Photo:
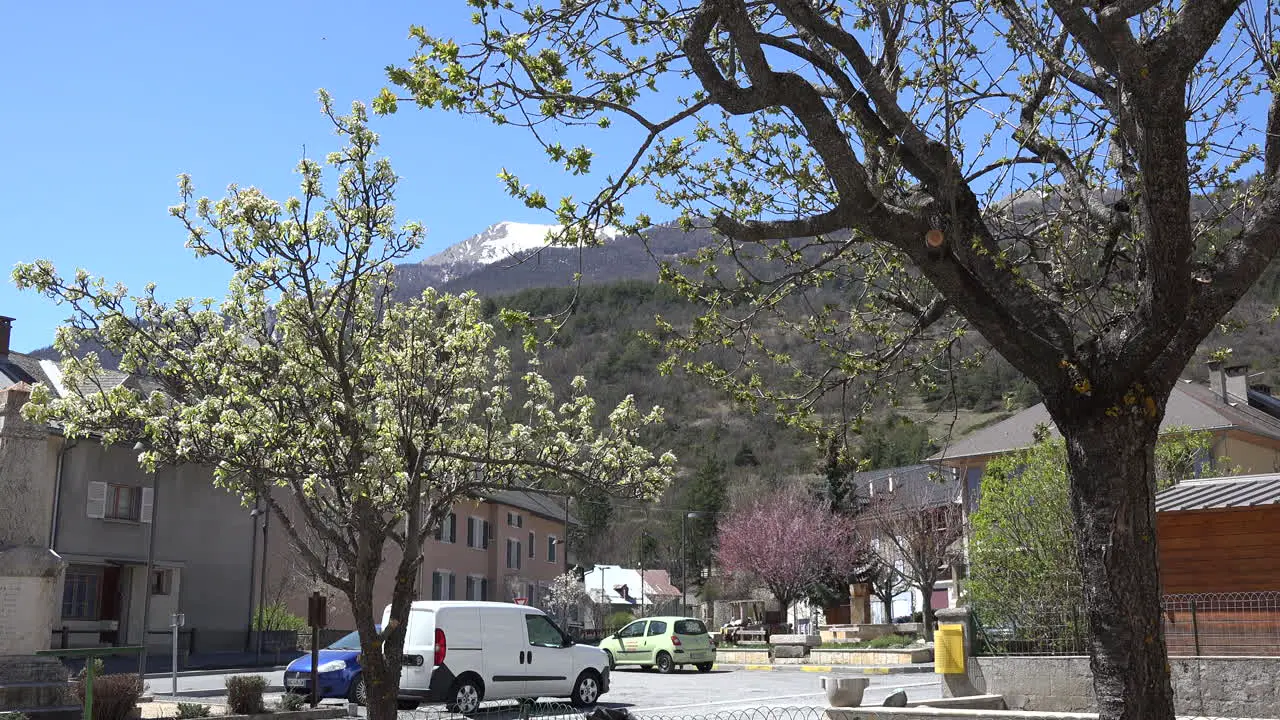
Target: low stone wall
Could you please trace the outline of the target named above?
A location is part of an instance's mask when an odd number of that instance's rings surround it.
[[[768,664],[772,661],[768,649],[753,650],[739,649],[726,649],[722,648],[717,650],[716,659],[717,663],[732,664]]]
[[[980,657],[967,659],[967,684],[965,676],[944,676],[944,694],[949,696],[976,692],[1002,695],[1010,709],[1049,712],[1096,712],[1089,658],[1081,656],[1064,657]],[[1174,657],[1170,660],[1176,712],[1182,716],[1241,718],[1280,718],[1280,657]]]
[[[818,664],[843,665],[896,665],[929,662],[933,662],[933,650],[929,648],[895,650],[883,649],[830,649],[816,648],[810,651],[811,662]]]
[[[1018,712],[978,709],[950,709],[923,707],[891,708],[884,707],[861,707],[857,708],[830,708],[825,711],[826,720],[990,720],[995,717],[1004,720],[1098,720],[1097,714],[1081,713]]]

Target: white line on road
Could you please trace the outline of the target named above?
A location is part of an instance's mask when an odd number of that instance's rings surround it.
[[[720,705],[745,704],[751,703],[752,699],[737,699],[735,700],[717,701],[678,705],[636,708],[626,708],[633,712],[650,712]],[[903,688],[935,686],[939,683],[932,682],[896,685],[891,688],[887,686],[882,686],[874,688],[868,687],[867,691],[876,691],[885,690],[891,693],[897,689]],[[771,701],[806,698],[825,695],[822,691],[811,693],[758,699]]]

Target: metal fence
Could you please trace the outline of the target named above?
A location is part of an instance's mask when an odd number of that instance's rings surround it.
[[[1169,655],[1177,656],[1280,656],[1280,591],[1167,595],[1162,600],[1162,623]],[[980,608],[975,608],[976,652],[980,655],[1088,655],[1088,621],[1082,610],[1077,608],[1020,614],[1017,618],[984,618]]]
[[[1165,595],[1163,602],[1163,627],[1170,655],[1220,656],[1227,655],[1280,656],[1280,591],[1265,592]]]
[[[563,718],[567,720],[826,720],[824,707],[761,707],[682,715],[655,714],[631,710],[623,706],[605,703],[589,710],[581,710],[562,703],[544,702],[528,703],[495,702],[482,704],[480,711],[466,717],[483,720],[534,720],[542,718]],[[466,720],[462,716],[434,706],[400,714],[403,720]]]

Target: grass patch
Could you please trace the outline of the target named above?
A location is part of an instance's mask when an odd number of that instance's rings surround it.
[[[823,649],[842,650],[861,649],[884,650],[909,648],[915,644],[916,640],[914,636],[894,634],[877,637],[869,641],[851,642],[825,642],[819,646]]]

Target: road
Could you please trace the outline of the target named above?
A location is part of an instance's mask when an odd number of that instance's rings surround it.
[[[685,672],[663,675],[650,671],[619,669],[614,672],[612,690],[602,697],[603,704],[612,707],[623,707],[635,714],[666,716],[708,715],[765,707],[820,707],[825,705],[825,697],[818,687],[821,674],[788,670],[763,671],[735,670],[718,670],[708,674]],[[940,696],[940,682],[933,674],[906,674],[902,675],[868,675],[870,685],[864,698],[864,705],[878,705],[896,688],[903,688],[911,699],[935,698]],[[179,693],[206,695],[208,701],[217,702],[229,672],[179,677]],[[437,717],[443,714],[439,708],[425,706],[415,713],[402,713],[403,720]],[[170,682],[168,678],[148,678],[148,686],[156,696],[169,694]],[[256,673],[264,675],[271,686],[281,686],[283,673],[278,670]],[[554,713],[553,703],[548,701],[539,708],[541,714]]]

